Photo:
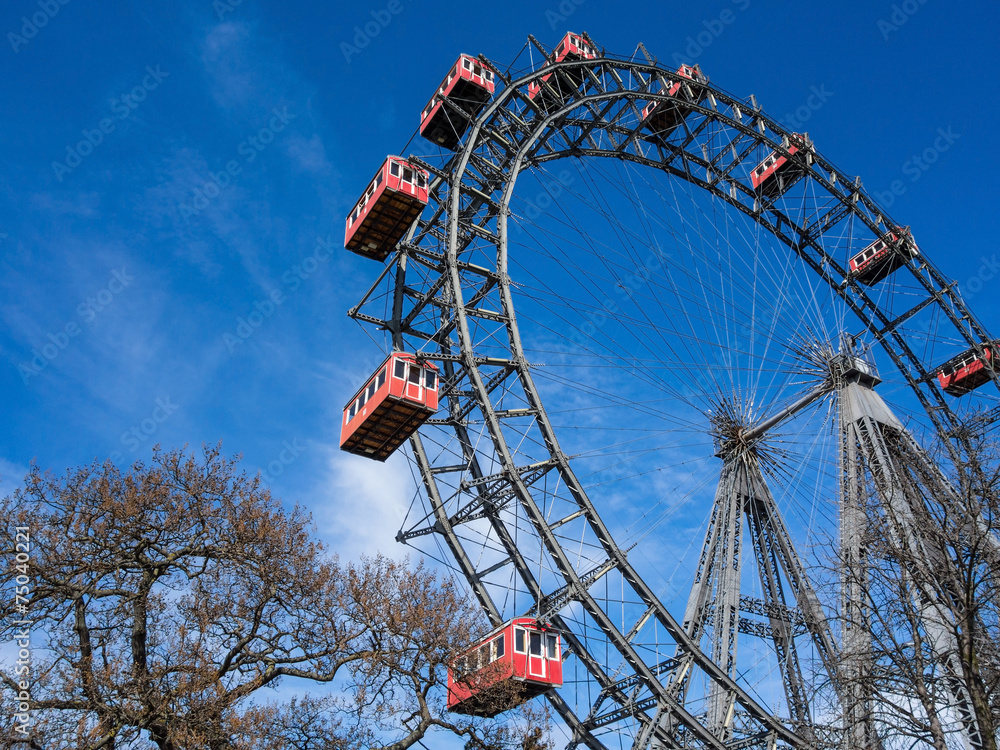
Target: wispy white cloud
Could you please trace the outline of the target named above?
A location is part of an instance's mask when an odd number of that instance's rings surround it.
[[[57,193],[51,192],[41,192],[32,194],[30,202],[32,208],[56,216],[76,215],[83,217],[97,217],[101,201],[101,194],[95,191],[81,191],[76,193],[68,192]]]
[[[23,480],[28,471],[28,467],[0,458],[0,497],[5,497],[13,493],[16,488],[23,486]]]
[[[347,261],[334,249],[314,268],[317,236],[328,236],[331,217],[347,210],[337,174],[338,151],[314,103],[324,98],[256,23],[232,20],[189,30],[188,44],[203,75],[164,63],[172,76],[156,106],[169,106],[173,92],[186,86],[183,103],[194,126],[185,128],[183,118],[160,121],[151,102],[140,153],[127,150],[138,142],[117,137],[59,187],[51,181],[16,191],[0,178],[0,193],[16,211],[1,227],[6,270],[0,281],[0,320],[7,332],[0,340],[0,354],[12,372],[72,322],[81,330],[27,385],[28,400],[44,403],[43,419],[74,439],[66,462],[83,463],[121,451],[125,463],[147,456],[154,441],[177,446],[227,438],[227,449],[268,456],[267,442],[276,434],[311,436],[315,424],[330,439],[314,407],[305,415],[282,411],[286,403],[320,404],[333,392],[340,401],[344,381],[327,346],[345,326],[330,310],[344,310],[359,281],[341,272]],[[350,527],[372,519],[364,513],[354,516],[338,505],[332,518],[353,555],[382,548],[394,552],[397,521],[357,537]],[[387,477],[343,470],[331,459],[318,471],[324,481],[314,494],[323,500],[375,492],[370,483]],[[228,350],[222,335],[233,332],[274,289],[284,292],[286,301],[260,325],[244,346]],[[120,437],[150,418],[160,397],[180,407],[132,452]],[[112,270],[123,269],[136,280],[86,321],[77,308],[106,290]],[[293,118],[279,132],[260,138],[266,148],[239,149],[285,108]],[[413,488],[404,464],[399,464],[399,483],[385,488],[404,503]],[[242,169],[217,193],[212,183],[234,159]],[[191,216],[181,211],[200,192],[210,199]],[[49,465],[60,448],[38,454],[43,465]],[[90,112],[70,118],[85,124],[93,119]],[[385,500],[384,518],[392,515],[392,503]],[[117,78],[108,89],[120,94]],[[253,433],[239,431],[253,421]]]
[[[244,107],[262,93],[263,78],[260,68],[260,58],[255,57],[251,48],[253,38],[250,25],[244,22],[226,21],[213,26],[204,38],[201,57],[210,82],[211,93],[215,102],[222,108]]]
[[[329,129],[316,112],[313,103],[322,99],[313,83],[304,78],[293,66],[289,65],[266,36],[259,33],[255,24],[243,21],[225,21],[208,29],[201,44],[200,55],[204,68],[209,95],[219,108],[219,116],[245,127],[247,122],[253,123],[276,107],[288,109],[295,119],[288,132],[281,134],[276,146],[297,168],[308,172],[323,173],[326,179],[304,187],[340,202],[352,200],[354,196],[340,196],[340,183],[331,163],[330,154],[340,152],[329,143]]]
[[[201,152],[189,146],[178,145],[153,168],[158,178],[135,200],[136,210],[150,228],[157,231],[158,239],[169,243],[175,256],[195,267],[207,279],[217,278],[226,271],[231,255],[238,256],[244,269],[258,289],[269,289],[275,284],[267,271],[260,246],[258,229],[252,218],[244,215],[244,207],[252,195],[249,189],[254,183],[254,174],[226,175],[223,188],[213,176],[225,172],[218,168],[224,164],[211,164]],[[233,143],[231,153],[223,154],[226,159],[236,154],[237,143]]]
[[[408,549],[395,541],[395,535],[403,522],[414,491],[414,484],[404,456],[398,453],[383,463],[344,453],[331,446],[327,450],[327,476],[313,494],[317,502],[313,512],[321,535],[343,560],[357,560],[362,554],[371,555],[380,553],[399,559],[408,555]]]
[[[300,135],[292,135],[288,140],[288,154],[303,170],[313,172],[321,172],[331,168],[327,158],[324,143],[318,134],[314,133],[311,137],[307,138]]]

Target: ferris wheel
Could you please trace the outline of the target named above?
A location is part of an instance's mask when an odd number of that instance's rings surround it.
[[[808,134],[788,132],[749,98],[734,97],[711,83],[697,66],[663,67],[641,46],[628,58],[606,53],[586,34],[569,33],[551,50],[530,37],[518,67],[462,54],[420,115],[425,152],[386,160],[347,219],[345,246],[386,265],[350,315],[384,333],[388,358],[345,408],[342,443],[347,450],[382,461],[409,438],[408,454],[422,482],[398,539],[445,561],[461,574],[496,627],[527,616],[559,636],[559,688],[544,693],[564,721],[572,747],[845,747],[870,741],[858,713],[865,700],[839,689],[834,656],[854,635],[841,622],[852,601],[830,563],[831,549],[850,558],[860,510],[844,501],[872,476],[894,480],[885,445],[902,442],[920,462],[920,439],[953,435],[964,411],[988,425],[999,404],[992,363],[996,345],[906,227],[879,208],[859,182],[822,156]]]

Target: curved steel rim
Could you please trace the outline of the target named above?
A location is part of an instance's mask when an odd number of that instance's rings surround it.
[[[934,370],[917,359],[898,327],[910,316],[890,316],[855,282],[842,283],[847,272],[819,243],[823,233],[852,214],[879,237],[896,225],[861,188],[816,152],[798,160],[811,178],[836,200],[822,231],[798,226],[771,203],[762,205],[747,186],[727,176],[742,158],[731,163],[676,149],[641,147],[641,123],[629,132],[611,109],[622,101],[626,110],[640,100],[677,100],[651,91],[659,76],[670,77],[674,72],[655,65],[603,56],[595,60],[551,65],[510,82],[496,66],[481,58],[507,86],[477,118],[462,149],[431,185],[438,206],[429,220],[421,220],[402,247],[398,263],[397,290],[408,258],[438,265],[460,346],[457,357],[444,342],[440,350],[450,368],[463,368],[474,389],[507,481],[571,591],[655,697],[693,736],[709,747],[723,744],[680,705],[609,620],[559,545],[514,461],[491,401],[491,390],[478,370],[476,344],[471,334],[460,271],[467,269],[460,258],[474,236],[496,237],[497,259],[495,282],[500,293],[511,352],[510,363],[535,411],[536,425],[548,444],[553,465],[567,484],[612,564],[677,642],[711,678],[722,684],[767,733],[797,747],[806,743],[767,712],[698,649],[625,559],[571,469],[535,389],[521,345],[507,271],[507,214],[517,176],[523,166],[569,156],[599,156],[626,159],[657,168],[699,186],[750,216],[800,256],[834,291],[874,335],[916,394],[938,431],[947,435],[956,419],[939,391],[927,382]],[[706,83],[691,81],[683,89],[685,106],[702,117],[701,128],[714,121],[736,132],[731,147],[741,142],[747,155],[763,144],[787,155],[787,132],[751,102],[741,101]],[[990,339],[935,267],[922,257],[904,266],[929,294],[922,306],[937,304],[972,349]],[[418,435],[412,442],[439,528],[486,611],[498,622],[500,616],[452,525],[436,486],[435,473]],[[546,114],[533,106],[527,96],[528,83],[560,69],[574,69],[590,84],[575,91],[561,108]],[[541,149],[553,132],[563,132],[571,113],[582,112],[592,118],[573,118],[573,126],[623,136],[616,149],[587,148],[584,138],[559,151]],[[488,179],[476,153],[501,132],[518,150]],[[628,698],[572,635],[566,642],[610,696],[627,708]],[[541,600],[544,595],[499,517],[489,518],[526,586]],[[552,702],[581,742],[595,748],[603,746],[558,695]],[[401,303],[395,305],[390,325],[396,346],[402,347],[406,332]],[[448,215],[447,250],[443,255],[431,249],[443,214]],[[652,732],[656,729],[639,707],[632,714]],[[469,453],[469,470],[477,480],[485,477]],[[622,83],[627,77],[634,85],[607,90],[607,79]],[[468,445],[468,435],[456,424],[458,442]],[[527,123],[521,114],[532,109],[536,115]],[[478,175],[468,169],[476,159]],[[486,228],[495,219],[496,233]],[[486,210],[468,211],[470,205]]]

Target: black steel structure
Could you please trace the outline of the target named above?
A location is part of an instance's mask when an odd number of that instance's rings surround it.
[[[766,437],[806,411],[860,389],[867,394],[841,417],[834,439],[845,456],[879,443],[858,424],[901,426],[882,401],[871,395],[879,379],[865,359],[854,355],[853,340],[876,347],[928,427],[943,436],[956,435],[955,402],[936,386],[935,371],[947,358],[906,324],[934,315],[936,336],[952,354],[993,341],[947,280],[922,253],[906,257],[882,285],[867,286],[852,278],[846,263],[852,251],[837,248],[845,226],[865,244],[902,226],[877,205],[855,177],[846,175],[821,155],[822,144],[789,154],[790,133],[760,108],[754,98],[737,98],[703,79],[684,79],[677,94],[668,93],[676,72],[656,63],[641,45],[635,55],[537,65],[519,73],[480,56],[497,83],[496,97],[475,116],[446,100],[455,120],[470,122],[454,154],[408,159],[431,174],[430,203],[350,316],[388,332],[393,348],[418,352],[441,367],[441,409],[409,443],[422,480],[422,503],[396,537],[404,544],[438,539],[495,625],[522,613],[548,621],[563,633],[565,687],[548,698],[568,726],[570,745],[598,749],[616,747],[843,747],[870,742],[861,696],[841,694],[832,662],[840,634],[829,622],[831,604],[822,604],[772,492]],[[798,267],[851,317],[851,342],[832,346],[817,378],[799,377],[783,403],[755,411],[714,393],[715,417],[704,424],[722,467],[686,609],[679,618],[639,570],[599,512],[600,500],[578,473],[576,459],[564,450],[536,379],[544,362],[533,361],[515,311],[520,285],[511,257],[514,190],[520,176],[564,159],[619,160],[699,189],[784,245]],[[735,646],[738,635],[761,639],[775,655],[772,692],[746,683]],[[748,174],[771,153],[793,160],[797,180],[779,188],[754,191]],[[679,124],[666,135],[651,132],[641,113],[650,101],[677,108]],[[857,474],[845,467],[836,482],[842,493],[857,492]],[[545,100],[529,98],[529,85],[547,75]],[[750,567],[759,583],[757,596],[743,591]],[[530,48],[545,60],[551,51],[530,37]],[[753,566],[739,567],[743,546],[752,550]],[[905,278],[906,295],[886,291]]]

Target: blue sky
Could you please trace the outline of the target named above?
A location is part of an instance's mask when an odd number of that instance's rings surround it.
[[[249,471],[264,470],[273,491],[312,510],[324,536],[347,558],[378,550],[400,555],[392,539],[416,486],[406,462],[395,456],[385,467],[338,453],[341,407],[382,356],[378,343],[345,315],[379,272],[379,266],[342,250],[343,218],[386,154],[430,151],[415,135],[421,107],[460,51],[512,61],[530,34],[551,45],[567,30],[585,31],[612,53],[630,54],[640,40],[660,60],[697,62],[716,84],[738,95],[754,94],[768,113],[808,131],[822,153],[884,198],[894,217],[912,226],[921,247],[958,285],[988,329],[1000,330],[994,239],[998,54],[995,39],[1000,13],[995,3],[885,2],[796,3],[735,0],[622,6],[593,0],[504,4],[385,2],[346,4],[192,0],[167,3],[8,0],[0,13],[0,56],[5,104],[0,152],[0,395],[0,471],[6,491],[33,460],[56,471],[109,456],[123,465],[149,456],[151,447],[222,441],[228,453],[242,453]],[[929,148],[934,163],[916,160]]]

